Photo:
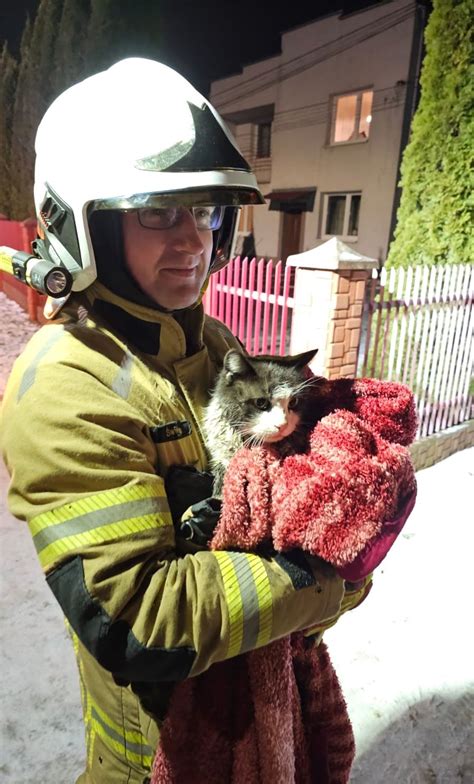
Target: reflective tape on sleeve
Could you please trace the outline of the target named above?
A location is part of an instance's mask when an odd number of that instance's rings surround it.
[[[228,658],[238,655],[252,649],[266,645],[271,640],[273,602],[270,583],[262,559],[252,554],[216,551],[214,554],[218,562],[224,586],[230,628],[229,633]]]
[[[104,542],[126,538],[133,534],[165,527],[172,527],[172,520],[163,486],[157,483],[152,485],[133,485],[102,492],[73,502],[37,516],[30,521],[29,527],[41,563],[44,568],[66,554]]]
[[[92,729],[99,735],[106,746],[125,760],[136,765],[150,769],[153,759],[154,751],[147,743],[144,737],[140,732],[134,731],[124,731],[124,728],[116,723],[100,708],[96,702],[91,699],[91,721]]]
[[[64,334],[63,325],[54,325],[54,327],[50,326],[48,328],[47,338],[25,371],[21,380],[18,391],[17,400],[20,401],[24,394],[33,386],[38,368],[40,363],[52,348]]]
[[[148,744],[146,737],[138,730],[127,730],[122,726],[113,721],[111,717],[100,707],[97,701],[93,699],[85,684],[82,661],[79,652],[79,642],[77,636],[66,620],[66,624],[71,635],[79,669],[84,720],[86,732],[87,757],[89,767],[92,766],[93,743],[94,735],[98,735],[110,750],[127,761],[150,770],[155,750]]]

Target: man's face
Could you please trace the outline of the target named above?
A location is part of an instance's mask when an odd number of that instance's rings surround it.
[[[183,209],[181,219],[174,227],[166,229],[153,229],[142,226],[136,211],[123,213],[122,220],[125,262],[129,272],[143,292],[164,309],[170,311],[189,307],[197,301],[208,272],[212,249],[212,230],[198,230],[192,212]]]

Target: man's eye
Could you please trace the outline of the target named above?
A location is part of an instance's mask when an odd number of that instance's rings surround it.
[[[153,228],[168,228],[174,225],[178,218],[178,210],[175,206],[168,208],[146,208],[139,211],[139,219],[141,224],[146,227]]]
[[[211,207],[194,207],[193,212],[196,223],[197,226],[203,228],[209,228],[210,224],[211,224],[213,208]]]
[[[208,217],[211,215],[212,211],[213,208],[209,207],[200,207],[198,208],[194,208],[194,213],[196,216],[203,217]]]
[[[261,410],[270,410],[271,406],[271,402],[268,399],[264,398],[258,398],[253,401],[253,402],[256,408],[257,408]]]
[[[175,218],[177,214],[177,208],[156,208],[150,211],[151,215],[149,216],[153,219],[159,221],[172,222]]]

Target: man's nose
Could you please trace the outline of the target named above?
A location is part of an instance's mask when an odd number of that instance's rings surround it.
[[[190,210],[186,210],[183,214],[182,218],[175,230],[175,247],[179,250],[195,255],[199,255],[204,252],[205,248],[201,234],[197,228],[194,216]]]

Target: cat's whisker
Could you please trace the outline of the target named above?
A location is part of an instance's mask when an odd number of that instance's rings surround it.
[[[294,392],[295,396],[296,396],[309,389],[315,388],[320,381],[322,380],[317,377],[305,379],[295,388]]]
[[[258,445],[258,436],[254,434],[250,434],[243,442],[243,446],[247,448],[250,448]]]

